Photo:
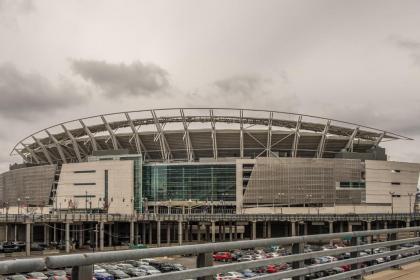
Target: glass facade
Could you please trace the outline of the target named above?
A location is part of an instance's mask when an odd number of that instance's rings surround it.
[[[204,164],[175,164],[171,165],[143,165],[142,181],[143,197],[145,197],[150,201],[185,200],[214,201],[234,201],[236,192],[236,165],[232,164],[214,164],[210,165]]]

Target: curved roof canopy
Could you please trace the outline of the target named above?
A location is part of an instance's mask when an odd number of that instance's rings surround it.
[[[265,156],[314,157],[334,157],[335,153],[345,150],[359,152],[365,152],[378,145],[382,140],[411,139],[394,133],[357,124],[308,115],[275,111],[229,108],[169,108],[121,112],[88,117],[57,124],[30,135],[17,143],[10,154],[18,153],[26,162],[38,164],[64,163],[85,161],[87,157],[100,150],[124,150],[128,153],[141,154],[146,161],[194,161],[200,158],[213,158],[232,157],[243,158]]]

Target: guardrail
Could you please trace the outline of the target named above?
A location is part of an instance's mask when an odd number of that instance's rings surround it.
[[[410,221],[420,220],[420,213],[401,213],[389,214],[383,213],[361,214],[232,214],[228,213],[222,214],[199,213],[185,214],[161,214],[147,213],[125,214],[89,213],[59,213],[57,214],[0,214],[0,222],[24,223],[25,222],[47,222],[84,221],[108,221],[115,222],[144,221],[186,221],[204,222],[215,221],[237,221],[241,222],[258,221],[348,221],[352,222],[365,221],[395,221],[399,220],[403,221],[412,220]]]
[[[291,277],[298,279],[306,274],[333,268],[342,265],[352,265],[351,271],[323,278],[321,279],[347,279],[373,271],[414,261],[420,259],[420,255],[416,255],[402,259],[397,259],[397,254],[412,253],[420,253],[420,245],[396,250],[398,245],[410,243],[420,243],[420,227],[407,227],[401,228],[314,235],[301,236],[229,242],[154,248],[148,249],[117,251],[50,256],[43,258],[38,258],[11,260],[0,262],[0,274],[6,274],[35,271],[39,271],[47,268],[52,269],[67,267],[72,267],[72,280],[87,279],[92,280],[93,264],[166,256],[192,254],[197,256],[197,268],[188,270],[149,276],[134,279],[143,279],[178,280],[194,278],[201,279],[211,279],[215,274],[264,266],[270,264],[291,263],[294,269],[257,277],[256,279],[279,279]],[[262,248],[274,245],[292,245],[292,255],[253,261],[213,266],[211,253],[215,252],[246,248]],[[351,246],[332,250],[304,253],[304,244],[310,242],[327,241],[339,238],[351,239]],[[338,255],[343,253],[350,253],[352,258],[335,262],[304,267],[304,260],[324,256]],[[360,245],[360,237],[388,234],[388,241]],[[387,256],[391,256],[390,262],[364,268],[360,268],[361,263]],[[360,251],[377,248],[389,246],[391,251],[360,257]],[[398,232],[415,232],[417,237],[398,240],[396,238]]]

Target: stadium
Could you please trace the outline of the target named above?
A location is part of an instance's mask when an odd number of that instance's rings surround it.
[[[358,124],[308,115],[274,111],[230,108],[171,108],[122,112],[88,117],[57,124],[34,133],[17,143],[10,154],[22,156],[23,163],[11,165],[10,170],[0,175],[0,199],[2,208],[10,212],[33,211],[60,211],[128,214],[149,212],[250,213],[372,213],[410,212],[414,210],[420,164],[389,161],[385,150],[380,144],[386,141],[408,141],[413,139],[395,133]]]

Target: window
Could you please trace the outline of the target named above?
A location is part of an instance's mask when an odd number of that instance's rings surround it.
[[[85,186],[92,185],[96,185],[96,183],[92,182],[88,182],[86,183],[75,183],[72,185],[79,186]]]
[[[77,170],[79,171],[74,171],[74,173],[96,173],[96,170]]]
[[[395,194],[393,194],[392,197],[401,197],[401,195]]]
[[[399,182],[391,182],[391,185],[401,185],[401,183]]]
[[[390,171],[393,173],[399,173],[402,171],[400,170],[395,169],[395,170]]]

